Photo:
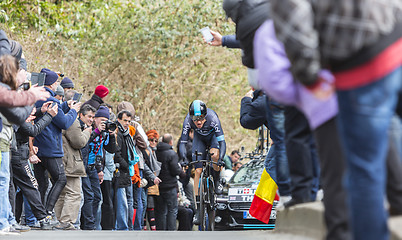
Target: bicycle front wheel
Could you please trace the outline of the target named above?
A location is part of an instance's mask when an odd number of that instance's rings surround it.
[[[209,178],[208,179],[209,183],[208,192],[208,201],[209,203],[207,208],[208,220],[208,230],[210,231],[214,231],[215,223],[215,208],[216,198],[214,188],[214,182],[212,177],[211,177]]]
[[[200,231],[206,231],[207,229],[208,224],[207,221],[207,206],[208,208],[206,201],[207,193],[206,189],[207,190],[206,178],[204,176],[204,172],[202,172],[200,178],[199,192],[200,200],[200,207],[199,211],[200,223]]]

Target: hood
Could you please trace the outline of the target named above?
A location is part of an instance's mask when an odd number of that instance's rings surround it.
[[[224,0],[223,5],[225,11],[228,17],[231,17],[236,24],[236,37],[240,42],[240,46],[242,50],[242,64],[249,68],[254,68],[253,45],[254,35],[256,31],[264,21],[270,18],[270,4],[269,0],[245,0],[241,1],[235,0]]]
[[[159,144],[158,142],[157,149],[158,152],[163,151],[165,151],[171,149],[172,149],[174,148],[170,145],[166,143],[162,142],[160,142]]]

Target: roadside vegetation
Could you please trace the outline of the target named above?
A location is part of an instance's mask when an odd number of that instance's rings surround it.
[[[131,1],[115,0],[56,1],[4,0],[0,2],[0,20],[1,28],[6,30],[10,38],[18,40],[23,46],[28,63],[29,71],[39,71],[43,66],[63,73],[73,79],[79,91],[83,91],[86,98],[90,97],[95,86],[99,84],[106,85],[111,91],[107,100],[114,105],[123,100],[129,101],[133,103],[144,127],[148,129],[156,128],[160,133],[171,132],[178,138],[180,134],[182,124],[190,103],[193,99],[200,99],[217,112],[221,120],[228,145],[228,152],[245,145],[246,152],[253,150],[257,141],[257,132],[243,129],[239,122],[240,100],[248,90],[247,73],[240,60],[240,50],[233,50],[220,47],[211,47],[203,43],[199,29],[207,26],[224,34],[234,34],[235,29],[233,24],[227,20],[221,6],[221,1],[199,0],[135,0]]]

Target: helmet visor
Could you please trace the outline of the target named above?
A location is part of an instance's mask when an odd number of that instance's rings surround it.
[[[196,116],[194,115],[190,117],[193,119],[191,120],[196,121],[201,121],[205,119],[205,115],[200,115]]]

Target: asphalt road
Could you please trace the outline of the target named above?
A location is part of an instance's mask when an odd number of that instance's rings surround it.
[[[110,239],[117,240],[133,240],[137,239],[144,240],[213,240],[248,240],[246,239],[255,240],[314,240],[307,237],[275,232],[276,231],[230,231],[208,232],[191,231],[185,232],[174,232],[158,231],[154,232],[148,231],[132,231],[128,232],[118,231],[39,231],[31,230],[31,231],[23,233],[17,236],[0,236],[0,240],[70,240],[78,240],[82,239],[89,240],[106,240]]]

